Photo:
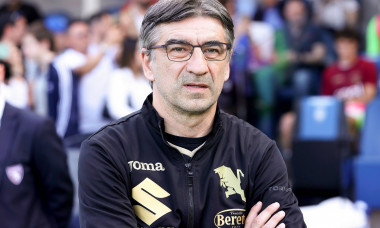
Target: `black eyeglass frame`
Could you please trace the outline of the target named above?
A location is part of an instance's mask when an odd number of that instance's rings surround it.
[[[193,45],[188,43],[184,43],[182,44],[192,46],[192,51],[190,51],[189,56],[190,57],[184,60],[173,60],[169,58],[169,53],[168,55],[167,47],[170,45],[177,44],[179,43],[169,43],[162,45],[157,45],[147,48],[148,51],[153,49],[164,48],[165,48],[168,60],[176,62],[182,62],[187,61],[192,57],[194,50],[195,47],[199,47],[201,50],[203,54],[203,55],[207,61],[221,61],[225,60],[228,54],[228,51],[230,51],[232,47],[232,44],[228,43],[218,42],[219,43],[214,43],[210,44],[208,43],[201,45]],[[219,60],[212,59],[208,59],[205,55],[202,49],[202,47],[209,45],[220,45],[222,44],[227,46],[226,53],[225,57],[223,59]]]

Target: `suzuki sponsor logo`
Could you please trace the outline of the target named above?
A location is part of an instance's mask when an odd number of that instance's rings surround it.
[[[153,224],[157,220],[163,216],[171,211],[171,209],[157,199],[162,199],[170,196],[170,194],[150,179],[146,178],[139,184],[132,189],[132,198],[141,205],[133,205],[134,212],[138,218],[149,226]]]
[[[245,209],[229,209],[220,212],[215,215],[214,219],[214,223],[216,227],[220,228],[224,227],[237,228],[243,227],[245,223],[246,218],[245,213]]]

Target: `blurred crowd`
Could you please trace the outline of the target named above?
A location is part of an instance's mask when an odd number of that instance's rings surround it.
[[[235,21],[235,37],[234,50],[231,61],[231,79],[225,83],[219,103],[222,109],[248,121],[271,137],[280,139],[281,146],[284,150],[288,149],[298,100],[303,97],[313,95],[333,95],[357,107],[364,107],[377,93],[377,81],[380,64],[380,13],[374,16],[365,29],[359,27],[361,0],[220,0],[226,7]],[[41,115],[48,116],[55,121],[58,134],[63,138],[67,146],[77,146],[82,139],[95,132],[109,121],[117,119],[139,109],[151,90],[149,82],[143,75],[139,54],[138,36],[144,13],[155,0],[129,0],[119,9],[103,10],[87,18],[71,18],[68,13],[55,13],[43,15],[39,9],[32,5],[18,1],[0,6],[0,58],[6,62],[8,71],[5,83],[7,101],[17,107],[30,109]],[[360,118],[353,120],[353,128],[360,128]]]

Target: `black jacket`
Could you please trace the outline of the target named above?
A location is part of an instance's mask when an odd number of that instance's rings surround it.
[[[251,207],[258,201],[262,201],[265,207],[274,202],[279,202],[287,215],[283,221],[287,227],[305,227],[302,214],[299,210],[297,200],[289,186],[285,164],[275,143],[258,130],[242,120],[218,110],[216,116],[211,134],[206,143],[194,156],[190,162],[186,162],[183,155],[166,143],[164,133],[164,122],[152,106],[150,96],[145,102],[142,110],[123,118],[108,125],[85,141],[82,145],[79,161],[79,191],[81,228],[101,227],[114,228],[129,227],[244,227],[244,221]]]
[[[18,109],[6,103],[1,121],[0,132],[0,228],[66,228],[70,220],[73,201],[73,186],[70,177],[65,152],[61,140],[58,136],[53,122],[45,118],[38,116],[30,111]]]

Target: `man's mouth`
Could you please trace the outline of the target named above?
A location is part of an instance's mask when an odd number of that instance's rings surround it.
[[[207,84],[197,83],[188,83],[184,85],[188,88],[204,88],[202,89],[208,88],[208,85]]]

